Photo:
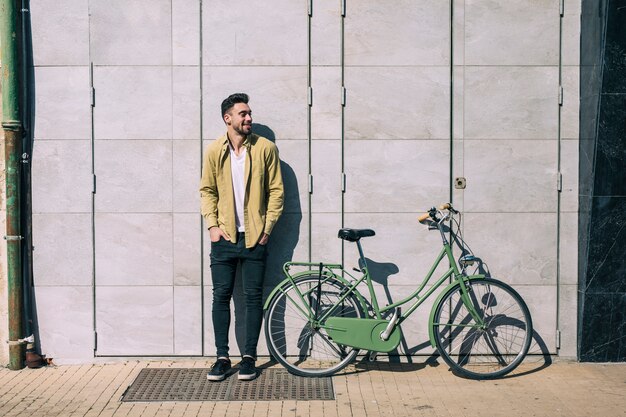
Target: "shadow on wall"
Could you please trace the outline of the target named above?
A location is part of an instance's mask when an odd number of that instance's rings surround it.
[[[283,213],[273,230],[268,244],[265,274],[265,282],[264,299],[274,287],[282,280],[284,275],[282,268],[284,263],[292,260],[293,254],[300,237],[300,226],[302,219],[302,209],[300,203],[298,182],[294,170],[285,161],[281,160],[281,168],[284,186],[284,206]],[[245,302],[240,272],[238,271],[233,297],[234,305],[235,332],[237,344],[241,353],[245,345]],[[274,142],[276,138],[272,129],[265,125],[253,123],[253,132]],[[260,340],[264,337],[262,331]]]

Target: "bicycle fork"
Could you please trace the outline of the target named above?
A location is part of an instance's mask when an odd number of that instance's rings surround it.
[[[469,293],[471,292],[470,286],[471,284],[469,280],[464,280],[462,277],[459,279],[459,283],[461,291],[461,300],[468,310],[469,313],[479,326],[482,330],[485,328],[485,323],[483,319],[483,315],[478,312],[476,308],[477,303],[473,302],[474,295]]]

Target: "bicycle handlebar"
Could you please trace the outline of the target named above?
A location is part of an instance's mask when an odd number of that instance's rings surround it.
[[[425,213],[418,217],[418,221],[421,223],[431,217],[429,213]]]
[[[426,220],[430,219],[438,223],[440,219],[437,218],[437,212],[440,211],[447,210],[457,215],[458,211],[454,209],[450,203],[443,203],[437,208],[433,207],[427,212],[418,217],[418,221],[423,224]]]

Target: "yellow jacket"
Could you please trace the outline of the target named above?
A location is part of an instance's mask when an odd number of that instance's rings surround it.
[[[275,144],[263,137],[251,133],[243,142],[246,149],[245,174],[245,194],[244,213],[245,241],[247,249],[255,246],[263,233],[270,234],[283,209],[284,193],[278,150]],[[225,134],[210,144],[205,154],[200,188],[201,202],[201,212],[208,228],[218,226],[230,236],[232,242],[236,243],[237,235],[234,200],[231,172],[229,142]]]

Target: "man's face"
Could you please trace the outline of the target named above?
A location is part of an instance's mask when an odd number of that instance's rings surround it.
[[[252,119],[250,107],[244,103],[236,103],[224,116],[224,120],[226,124],[236,132],[241,135],[245,136],[250,134],[252,127]]]

